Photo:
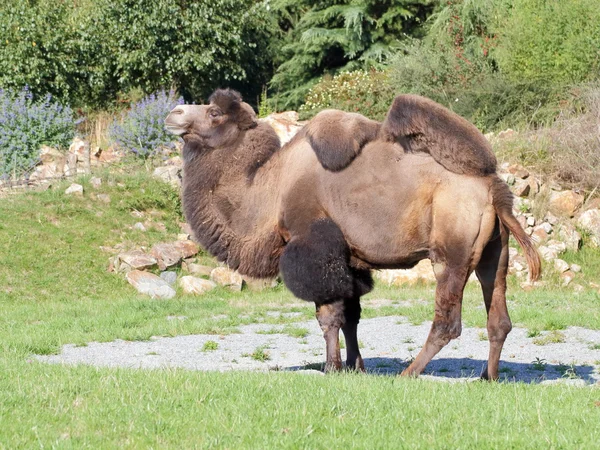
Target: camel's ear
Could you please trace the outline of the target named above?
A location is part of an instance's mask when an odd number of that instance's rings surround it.
[[[240,93],[231,89],[217,89],[209,98],[210,103],[217,105],[223,113],[231,116],[233,121],[237,123],[240,130],[246,130],[257,126],[257,122],[256,115],[251,106],[243,102]]]
[[[335,110],[324,110],[315,116],[306,127],[306,135],[321,165],[326,169],[335,172],[343,170],[353,161],[367,143],[375,139],[379,133],[380,124],[359,114],[351,113]]]
[[[472,175],[486,175],[495,172],[497,162],[489,142],[473,124],[439,104],[427,98],[415,95],[399,95],[395,99],[382,126],[381,135],[385,140],[399,143],[409,152],[421,152],[430,153],[435,160],[448,170],[457,173]]]

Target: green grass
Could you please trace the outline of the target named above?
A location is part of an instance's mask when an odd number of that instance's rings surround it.
[[[45,192],[16,195],[0,199],[0,445],[0,449],[43,447],[72,448],[337,448],[341,447],[502,448],[589,448],[599,441],[600,390],[484,383],[450,385],[377,376],[342,375],[322,377],[283,373],[270,374],[238,373],[217,374],[170,370],[119,370],[53,366],[35,362],[31,355],[57,353],[63,344],[85,345],[91,341],[145,340],[151,337],[202,333],[218,335],[236,332],[240,326],[252,323],[271,324],[273,329],[304,341],[308,330],[294,322],[314,320],[314,306],[297,300],[281,286],[258,293],[217,289],[201,297],[177,295],[173,300],[154,300],[136,293],[122,275],[107,272],[108,258],[118,251],[106,252],[99,247],[149,247],[157,242],[174,240],[179,230],[179,203],[176,191],[143,173],[103,174],[104,185],[95,192],[84,178],[85,194],[82,199],[64,196],[64,184]],[[540,332],[559,330],[571,325],[600,329],[599,294],[591,290],[578,294],[554,287],[524,293],[511,278],[509,290],[509,310],[514,323]],[[364,318],[386,315],[404,316],[414,324],[433,318],[433,286],[418,286],[401,289],[379,286],[363,300]],[[465,293],[463,318],[466,326],[485,327],[485,312],[479,288],[469,284]],[[590,281],[600,256],[586,250],[566,257],[582,265]],[[142,232],[132,229],[133,223],[147,221],[161,225]],[[249,356],[262,361],[268,359],[268,349],[259,347]],[[92,193],[106,193],[112,198],[109,205],[92,199]],[[388,298],[391,304],[381,307],[370,300]],[[297,312],[295,318],[272,312]]]
[[[319,449],[342,448],[595,448],[600,440],[600,390],[563,387],[510,384],[471,383],[454,385],[393,377],[344,374],[323,377],[289,373],[203,373],[180,370],[120,370],[50,366],[34,363],[16,362],[0,371],[0,447],[8,449],[42,447],[75,448],[312,448]]]
[[[205,342],[202,348],[202,351],[205,352],[212,351],[216,351],[219,347],[218,343],[214,341],[208,340],[210,341]]]

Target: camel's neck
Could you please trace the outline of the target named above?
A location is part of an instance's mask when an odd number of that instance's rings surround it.
[[[241,135],[235,144],[226,148],[206,149],[200,148],[200,143],[187,142],[184,148],[183,208],[186,218],[193,230],[196,238],[207,251],[241,273],[256,277],[269,277],[277,275],[279,254],[284,243],[276,228],[277,221],[278,183],[282,160],[276,152],[279,142],[271,128],[263,129],[265,125]]]

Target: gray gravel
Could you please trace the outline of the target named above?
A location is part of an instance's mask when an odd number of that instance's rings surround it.
[[[173,337],[157,337],[145,342],[117,340],[105,343],[92,342],[86,346],[64,345],[61,354],[35,357],[41,361],[66,364],[85,364],[104,367],[155,368],[179,367],[193,370],[216,371],[241,370],[265,371],[274,370],[313,370],[324,361],[324,342],[317,321],[293,323],[310,331],[307,337],[299,338],[280,333],[284,325],[253,324],[239,328],[242,333],[222,336],[208,335],[193,335]],[[537,346],[524,329],[514,328],[506,342],[500,367],[502,379],[530,383],[591,385],[600,383],[600,331],[571,327],[563,331],[565,342]],[[416,326],[397,316],[362,319],[359,328],[359,339],[367,371],[372,374],[390,375],[399,373],[419,351],[427,336],[431,321]],[[462,336],[445,347],[428,366],[425,373],[427,378],[443,381],[468,380],[478,378],[487,358],[488,346],[485,329],[475,328],[463,328]],[[269,358],[261,362],[251,356],[258,349],[267,353]],[[208,341],[217,342],[217,350],[202,350]]]

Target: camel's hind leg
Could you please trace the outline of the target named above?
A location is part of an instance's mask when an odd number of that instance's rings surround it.
[[[426,366],[431,360],[450,340],[460,336],[462,330],[461,313],[463,291],[470,272],[468,262],[457,265],[439,262],[434,262],[434,269],[438,283],[436,288],[435,307],[435,315],[429,335],[425,344],[413,362],[402,372],[402,376],[416,376],[423,372]]]
[[[501,352],[506,338],[512,327],[506,304],[506,278],[508,269],[509,249],[508,243],[509,237],[508,229],[499,224],[500,237],[490,241],[485,248],[480,261],[475,271],[482,287],[488,317],[487,326],[489,345],[490,346],[488,363],[481,376],[485,379],[496,380],[498,376],[498,369]]]
[[[347,369],[353,370],[364,371],[364,363],[360,353],[357,335],[357,328],[359,321],[361,312],[360,301],[360,297],[356,297],[345,301],[345,322],[342,328],[346,344],[346,353],[347,357],[346,364]]]

